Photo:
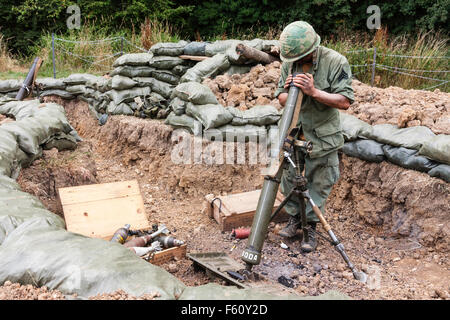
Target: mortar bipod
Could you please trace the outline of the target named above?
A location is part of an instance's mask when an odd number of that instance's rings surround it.
[[[297,151],[309,154],[312,150],[312,143],[296,139],[300,131],[292,129],[287,139],[285,139],[283,147],[283,158],[275,177],[266,177],[266,179],[273,179],[278,183],[280,182],[282,170],[291,165],[295,169],[294,186],[270,217],[271,222],[275,217],[292,197],[297,197],[301,205],[300,210],[301,223],[303,234],[303,241],[309,241],[309,236],[310,232],[318,235],[332,244],[342,257],[351,271],[355,279],[363,282],[367,282],[367,275],[363,272],[357,271],[355,267],[351,262],[345,251],[343,244],[340,242],[323,216],[320,210],[311,197],[307,188],[307,181],[300,169],[304,164],[304,160],[299,157]],[[307,200],[316,215],[331,239],[331,241],[319,232],[312,229],[307,225],[306,212],[306,202]],[[245,274],[249,274],[254,263],[246,263],[246,270]],[[249,248],[243,252],[243,258],[245,258],[245,253],[249,253]]]

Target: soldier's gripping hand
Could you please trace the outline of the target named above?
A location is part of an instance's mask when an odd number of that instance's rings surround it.
[[[302,90],[304,94],[311,96],[313,96],[316,90],[315,86],[314,85],[314,79],[312,75],[308,73],[303,73],[305,74],[300,74],[295,77],[293,81],[294,81],[294,85],[298,87]]]
[[[286,79],[284,86],[284,89],[288,89],[290,85],[290,84],[292,81],[292,74],[290,74]]]

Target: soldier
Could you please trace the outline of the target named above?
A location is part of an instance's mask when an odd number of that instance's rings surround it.
[[[311,25],[303,21],[297,21],[288,25],[283,31],[280,37],[280,55],[282,62],[281,75],[275,95],[279,100],[280,104],[284,106],[288,95],[288,88],[291,81],[303,91],[304,96],[297,125],[301,130],[301,137],[313,143],[313,150],[309,155],[300,150],[296,150],[298,156],[304,160],[305,177],[308,181],[307,187],[313,200],[323,213],[327,197],[339,177],[339,162],[337,150],[343,146],[344,140],[340,125],[339,109],[347,110],[354,100],[354,94],[351,83],[351,70],[347,59],[335,51],[319,45],[321,40]],[[293,237],[301,225],[300,212],[300,203],[295,199],[288,202],[284,209],[289,213],[290,218],[286,227],[278,233],[284,237]],[[286,197],[293,186],[293,178],[296,171],[290,166],[283,173],[281,184],[281,191]],[[310,233],[308,242],[302,241],[301,246],[302,251],[307,252],[315,251],[317,244],[317,240],[314,233]],[[307,222],[314,231],[318,220],[309,203],[306,207]],[[298,66],[305,63],[311,63],[311,69],[306,73],[297,75],[293,80],[292,74]]]

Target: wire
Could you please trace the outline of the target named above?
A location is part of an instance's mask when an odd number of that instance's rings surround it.
[[[384,56],[394,57],[405,58],[410,58],[427,59],[450,59],[450,56],[415,56],[405,55],[387,54],[377,53],[377,55]]]
[[[449,70],[424,70],[410,69],[398,67],[394,67],[381,64],[377,64],[377,66],[381,66],[387,68],[397,70],[401,70],[413,72],[422,72],[439,73],[446,73],[450,72]]]
[[[421,76],[404,72],[394,70],[383,67],[377,64],[376,67],[380,69],[392,72],[397,73],[414,77],[430,80],[441,81],[445,81],[447,80],[433,78],[429,77]]]
[[[144,52],[148,52],[149,51],[136,45],[124,38],[123,40],[127,43],[136,48]]]
[[[95,43],[110,42],[114,42],[121,39],[125,40],[127,40],[122,37],[116,37],[108,38],[97,40],[93,40],[79,41],[69,40],[58,38],[55,37],[54,39],[62,42],[75,43]]]

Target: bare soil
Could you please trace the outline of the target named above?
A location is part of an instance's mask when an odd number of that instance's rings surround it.
[[[265,245],[263,262],[253,269],[276,283],[281,275],[294,281],[293,291],[301,295],[318,295],[334,288],[356,299],[449,299],[450,264],[448,258],[449,192],[450,184],[422,173],[404,169],[389,163],[374,164],[341,155],[341,176],[327,203],[326,216],[354,264],[370,275],[368,283],[363,284],[353,279],[339,255],[329,243],[320,238],[317,252],[306,254],[299,251],[300,237],[287,241],[276,234],[282,226],[271,224]],[[259,166],[246,164],[240,165],[173,164],[171,157],[177,141],[172,141],[172,128],[156,120],[147,120],[123,116],[111,116],[105,126],[99,126],[89,113],[85,102],[51,99],[65,106],[69,119],[84,140],[75,152],[51,152],[22,172],[19,182],[27,191],[37,195],[52,211],[59,214],[55,187],[76,184],[100,183],[138,179],[150,223],[165,223],[175,237],[188,242],[188,252],[226,252],[238,262],[247,240],[233,240],[229,233],[221,233],[216,222],[206,215],[204,196],[211,193],[218,195],[256,190],[262,185]],[[191,287],[213,281],[203,272],[195,271],[189,259],[181,259],[161,266]],[[42,170],[43,164],[51,162],[51,170]],[[280,248],[281,241],[288,245],[288,250]]]

